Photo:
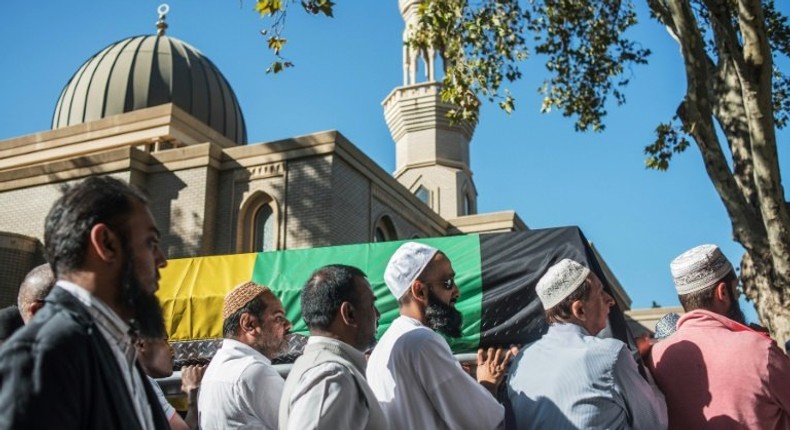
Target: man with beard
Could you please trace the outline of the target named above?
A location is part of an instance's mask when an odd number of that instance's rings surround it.
[[[738,303],[738,279],[731,264],[715,245],[701,245],[685,252],[672,261],[670,267],[679,299],[686,312],[677,323],[677,329],[673,335],[653,346],[649,363],[657,382],[666,395],[670,429],[738,428],[743,429],[790,429],[790,360],[767,334],[752,329],[744,325],[744,318]]]
[[[564,430],[589,429],[665,429],[667,424],[666,408],[662,394],[641,376],[635,361],[626,345],[618,339],[595,337],[606,327],[610,309],[615,303],[612,297],[604,291],[601,281],[590,269],[571,259],[563,259],[548,269],[537,283],[536,292],[543,306],[549,327],[547,332],[537,341],[525,347],[515,360],[507,385],[516,428]]]
[[[152,389],[136,360],[134,343],[130,335],[135,327],[161,324],[161,310],[154,294],[158,287],[159,269],[167,264],[159,245],[160,234],[144,197],[129,185],[110,177],[92,177],[66,190],[47,214],[44,237],[46,254],[58,281],[46,300],[46,304],[15,337],[0,350],[0,428],[119,429],[168,429],[168,423]]]
[[[223,307],[223,344],[212,359],[204,375],[198,399],[199,423],[202,430],[248,428],[277,430],[280,398],[283,390],[284,380],[271,365],[271,360],[287,348],[287,336],[292,326],[286,318],[282,304],[269,288],[250,282],[244,282],[236,287],[226,295]]]
[[[301,294],[302,315],[310,331],[310,335],[303,353],[295,362],[287,378],[280,406],[280,428],[297,430],[320,429],[355,429],[388,430],[387,422],[374,394],[370,389],[365,378],[366,361],[363,353],[374,345],[380,315],[375,306],[375,297],[364,273],[357,268],[343,265],[329,265],[321,268],[314,272],[303,288]]]
[[[514,351],[490,348],[486,352],[478,350],[477,383],[464,372],[460,364],[453,356],[448,344],[435,330],[451,337],[461,336],[462,315],[454,306],[460,295],[451,263],[445,254],[427,245],[409,242],[400,246],[392,256],[385,270],[384,279],[390,291],[398,301],[400,316],[394,320],[382,337],[370,357],[367,370],[368,382],[393,429],[466,429],[481,430],[502,427],[504,419],[504,407],[497,402],[495,395]]]

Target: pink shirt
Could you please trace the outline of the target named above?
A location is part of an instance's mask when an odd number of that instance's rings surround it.
[[[677,332],[653,347],[649,365],[666,398],[669,418],[669,429],[790,429],[790,358],[781,351],[769,337],[723,316],[705,310],[695,310],[684,315],[678,322]]]

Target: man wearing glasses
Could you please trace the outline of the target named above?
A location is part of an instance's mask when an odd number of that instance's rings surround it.
[[[367,379],[392,428],[403,429],[492,429],[503,426],[504,408],[497,402],[494,395],[505,374],[506,365],[512,357],[513,351],[492,348],[478,351],[477,383],[468,376],[453,356],[448,344],[436,331],[453,338],[461,336],[462,316],[455,306],[460,296],[451,262],[444,253],[424,244],[409,242],[402,245],[392,256],[385,270],[384,279],[390,291],[398,301],[400,314],[383,335],[370,357],[367,369]]]

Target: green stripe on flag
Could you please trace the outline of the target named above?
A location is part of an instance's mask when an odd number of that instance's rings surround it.
[[[376,296],[376,306],[382,314],[377,334],[379,338],[398,315],[397,302],[383,282],[383,273],[391,255],[404,241],[380,243],[338,246],[319,248],[258,253],[253,270],[252,280],[271,288],[283,303],[288,318],[294,325],[293,331],[307,335],[308,331],[301,317],[300,292],[305,282],[316,269],[329,264],[343,264],[358,267],[366,273]],[[413,241],[427,244],[443,251],[451,261],[462,296],[455,306],[462,312],[464,319],[463,337],[456,339],[447,339],[455,352],[475,351],[479,343],[482,294],[479,235],[467,235],[441,238],[413,239]]]

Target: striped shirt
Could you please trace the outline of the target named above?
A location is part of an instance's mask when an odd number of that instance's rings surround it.
[[[585,329],[575,324],[552,324],[543,338],[523,349],[514,361],[508,380],[507,386],[516,426],[520,429],[637,429],[641,430],[666,429],[667,425],[666,404],[660,391],[640,376],[636,363],[624,343],[618,340],[609,338],[603,339],[589,335]]]
[[[135,411],[143,429],[154,429],[151,407],[148,401],[142,378],[135,365],[136,359],[136,349],[129,333],[130,327],[112,309],[99,299],[83,288],[75,284],[60,279],[56,285],[70,293],[83,304],[94,319],[100,331],[110,347],[121,371],[130,396],[133,401]]]

